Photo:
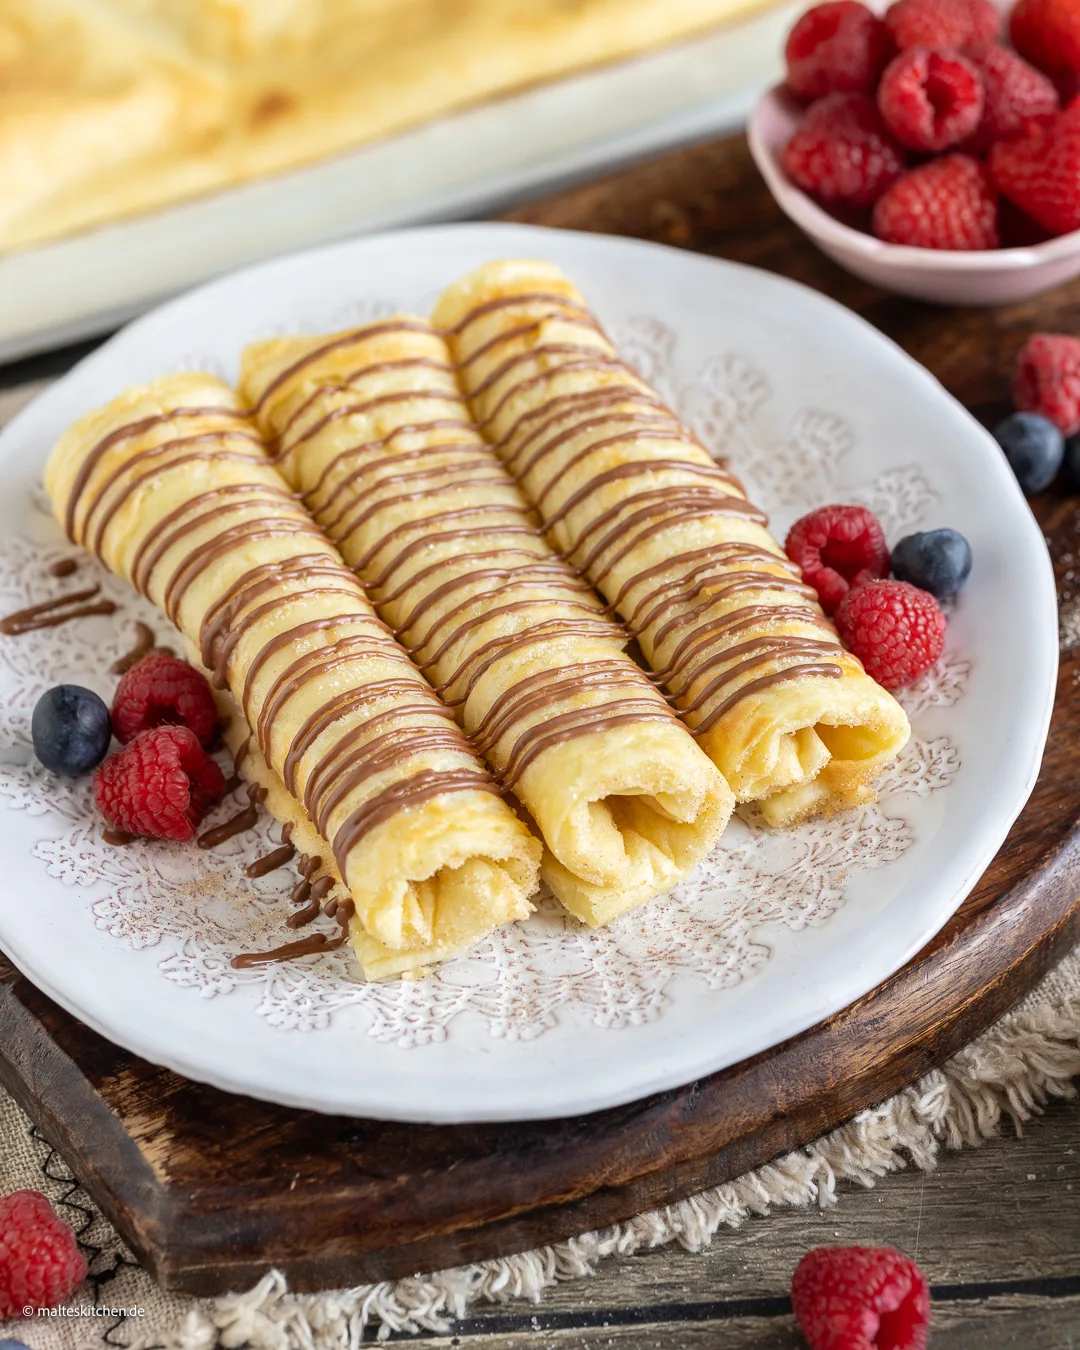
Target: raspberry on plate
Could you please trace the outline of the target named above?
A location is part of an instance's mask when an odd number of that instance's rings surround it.
[[[939,250],[978,251],[993,249],[999,246],[998,199],[991,176],[985,165],[967,155],[952,154],[926,163],[908,173],[885,192],[876,205],[873,217],[873,233],[885,242]]]
[[[1080,103],[1079,99],[1046,123],[1029,122],[1021,136],[996,144],[991,151],[990,166],[999,190],[1025,213],[1056,236],[1080,229]]]
[[[967,59],[955,52],[915,46],[900,53],[886,68],[877,91],[878,105],[888,127],[899,141],[910,149],[923,152],[939,152],[956,145],[975,132],[983,116],[984,96],[982,82],[977,70]]]
[[[903,581],[873,580],[858,586],[843,597],[835,612],[835,622],[842,641],[862,663],[867,673],[886,689],[896,689],[914,681],[934,665],[943,650],[946,621],[935,597]]]
[[[1039,413],[1057,426],[1065,437],[1080,431],[1080,339],[1069,335],[1040,333],[1029,339],[1019,354],[1012,390],[1014,403],[1019,410]]]
[[[812,105],[781,155],[782,167],[796,185],[826,203],[861,208],[872,206],[885,190],[902,176],[905,168],[904,152],[888,131],[873,100],[868,95],[835,93]]]
[[[874,578],[882,578],[888,575],[890,558],[880,523],[871,512],[860,506],[828,505],[801,517],[791,528],[785,542],[785,551],[801,570],[805,582],[816,590],[823,610],[830,615],[851,587]]]
[[[56,1307],[68,1297],[87,1275],[87,1264],[71,1228],[57,1217],[47,1199],[37,1192],[21,1190],[0,1199],[0,1321],[17,1318],[28,1308],[39,1309]]]
[[[788,87],[802,99],[813,100],[834,92],[873,92],[881,72],[895,50],[891,36],[882,21],[857,0],[831,0],[810,9],[799,18],[790,31],[785,47]]]
[[[795,1317],[811,1350],[875,1350],[876,1346],[893,1350],[925,1350],[930,1322],[930,1302],[928,1284],[919,1266],[901,1253],[890,1248],[826,1247],[811,1250],[800,1260],[792,1278],[791,1299]]]
[[[1001,14],[991,0],[897,0],[886,11],[884,21],[898,46],[902,49],[915,46],[932,47],[962,47],[972,42],[994,40],[1001,32]]]
[[[99,766],[94,779],[94,795],[99,812],[110,826],[128,833],[183,842],[191,841],[208,808],[224,794],[225,780],[221,769],[206,753],[192,730],[185,726],[164,725],[140,732],[130,743]]]
[[[1035,66],[1051,74],[1067,76],[1080,71],[1080,9],[1073,0],[1018,0],[1010,16],[1010,36],[1017,51]]]
[[[114,735],[124,744],[144,729],[163,725],[181,725],[189,727],[204,746],[211,741],[217,722],[217,709],[209,684],[203,675],[187,662],[167,652],[152,651],[123,675],[115,692],[111,713]]]
[[[974,134],[964,145],[965,150],[984,152],[995,142],[1021,134],[1029,120],[1053,116],[1060,108],[1059,93],[1050,78],[1010,50],[995,43],[979,43],[967,47],[963,55],[978,72],[984,88],[984,106],[981,120]]]

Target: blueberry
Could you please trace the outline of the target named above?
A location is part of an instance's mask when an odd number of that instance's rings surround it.
[[[0,1339],[0,1350],[30,1350],[23,1342],[12,1339]]]
[[[1073,491],[1080,490],[1080,433],[1076,433],[1066,439],[1065,444],[1064,460],[1065,474]]]
[[[1014,473],[1021,488],[1027,494],[1036,493],[1048,487],[1060,468],[1064,454],[1064,437],[1058,428],[1046,418],[1036,413],[1018,412],[1011,415],[998,424],[993,433]]]
[[[73,776],[87,772],[97,766],[106,755],[111,737],[111,727],[108,709],[100,697],[88,689],[75,685],[61,685],[48,690],[38,701],[33,710],[31,726],[34,749],[40,762],[53,772]]]
[[[940,599],[951,596],[961,589],[971,570],[972,554],[968,541],[958,532],[952,529],[945,528],[909,535],[900,540],[891,552],[892,571],[897,580],[908,582]]]

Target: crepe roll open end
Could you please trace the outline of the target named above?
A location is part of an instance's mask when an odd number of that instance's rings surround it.
[[[526,917],[542,851],[427,683],[368,603],[361,586],[268,459],[261,436],[230,387],[208,375],[183,373],[131,390],[76,421],[55,446],[46,468],[46,488],[64,530],[159,606],[182,633],[191,652],[237,709],[228,734],[250,744],[240,766],[267,787],[270,809],[304,836],[323,873],[344,887],[353,910],[349,934],[368,976],[418,969],[473,944],[501,924]]]
[[[542,520],[549,540],[593,583],[637,640],[655,678],[741,803],[758,802],[769,823],[784,824],[863,801],[878,771],[896,756],[911,734],[904,711],[843,648],[809,588],[769,531],[767,519],[726,464],[716,462],[694,433],[624,361],[571,281],[550,262],[513,260],[488,263],[446,289],[432,317],[449,346],[475,421]]]
[[[316,337],[266,339],[244,349],[241,383],[281,471],[362,581],[382,619],[399,637],[506,789],[519,799],[547,846],[542,871],[558,898],[583,921],[597,925],[670,888],[716,843],[735,803],[727,784],[625,649],[629,638],[581,572],[554,553],[516,483],[474,426],[444,339],[422,318],[401,314],[350,331]]]

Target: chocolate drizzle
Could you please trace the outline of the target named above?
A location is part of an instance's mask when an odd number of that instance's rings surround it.
[[[246,969],[261,965],[288,961],[315,954],[340,948],[346,940],[346,935],[331,939],[319,931],[292,943],[285,944],[265,952],[243,954],[233,957],[230,964],[237,969]]]
[[[153,631],[143,621],[137,621],[135,625],[135,644],[109,667],[110,673],[117,675],[122,675],[132,668],[155,647],[155,637]]]
[[[198,847],[205,850],[214,848],[241,833],[254,827],[258,820],[258,807],[266,798],[266,788],[252,784],[247,787],[248,805],[239,812],[218,825],[208,829],[198,836],[197,841]]]
[[[765,533],[766,517],[748,501],[740,483],[618,357],[603,336],[585,358],[577,344],[544,336],[543,323],[578,324],[584,311],[578,302],[557,292],[528,290],[484,302],[464,314],[450,332],[459,336],[484,314],[505,313],[505,327],[481,335],[474,351],[459,341],[458,361],[473,408],[492,442],[572,561],[611,602],[654,666],[655,675],[696,734],[704,734],[743,699],[781,682],[805,677],[838,678],[848,669],[830,656],[852,663],[816,604],[816,596]],[[670,555],[648,567],[634,565],[639,552],[661,535],[671,535]],[[691,526],[695,547],[683,547],[679,535]],[[534,333],[523,352],[512,348],[528,331]],[[546,385],[557,381],[563,386],[545,394]]]
[[[116,612],[117,606],[112,600],[94,598],[100,594],[100,585],[96,585],[23,608],[0,618],[0,635],[17,636],[33,631],[55,627],[77,618],[98,615],[108,615]]]
[[[320,344],[270,381],[257,401],[296,482],[307,485],[303,498],[322,528],[344,551],[398,639],[460,717],[482,678],[497,665],[528,657],[550,661],[550,668],[529,676],[526,697],[515,698],[516,684],[480,717],[477,748],[500,768],[505,786],[514,786],[543,751],[573,738],[627,722],[672,721],[672,713],[641,670],[620,652],[629,635],[611,619],[578,569],[552,553],[512,478],[460,412],[461,390],[441,343],[423,344],[424,326],[406,320],[381,322]],[[340,429],[329,455],[320,444],[307,461],[288,458],[330,425],[383,430],[397,415],[401,422],[378,437],[361,437],[340,449]],[[348,747],[343,741],[308,778],[303,796],[311,809]],[[406,356],[382,361],[368,344],[392,332],[417,335]],[[528,354],[507,358],[485,379],[490,387],[517,369],[531,377],[535,372]],[[575,655],[583,643],[608,645],[607,662],[585,662]],[[294,746],[302,754],[326,723],[310,718]],[[566,357],[595,358],[595,347],[567,341],[556,349]],[[406,385],[392,393],[365,380],[392,371]],[[340,798],[328,791],[315,819],[325,821]],[[356,352],[353,368],[341,373],[338,352]],[[581,314],[573,322],[583,330],[598,330],[595,319]],[[393,753],[392,733],[368,740]],[[290,761],[284,770],[287,786],[294,786],[296,764]],[[424,732],[433,751],[443,743],[439,732]],[[701,477],[724,478],[723,471],[694,469]]]

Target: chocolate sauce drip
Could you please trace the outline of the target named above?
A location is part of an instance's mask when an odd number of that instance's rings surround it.
[[[113,614],[117,608],[115,602],[107,599],[93,600],[100,592],[100,585],[94,586],[20,609],[0,619],[0,635],[17,636],[33,631],[55,627],[81,617]]]
[[[143,621],[137,621],[135,625],[136,636],[134,645],[129,651],[117,659],[109,668],[111,674],[122,675],[132,668],[155,647],[155,637],[153,631]]]
[[[310,883],[306,881],[303,884],[308,897],[302,908],[298,909],[287,918],[286,925],[291,929],[298,929],[305,926],[315,920],[320,912],[320,905],[311,895],[312,888]]]
[[[254,827],[258,819],[258,806],[265,800],[266,790],[256,785],[249,785],[248,790],[249,805],[239,812],[220,824],[204,831],[197,839],[198,847],[205,850],[213,848],[243,832]]]
[[[101,836],[103,842],[110,846],[125,847],[134,841],[137,836],[121,829],[110,826],[106,826],[102,831]]]
[[[266,952],[242,954],[232,958],[231,965],[237,969],[246,969],[265,964],[284,962],[310,955],[340,948],[346,940],[345,935],[332,939],[321,933],[314,933],[301,940],[283,945]]]
[[[250,878],[258,878],[266,875],[290,862],[294,856],[296,851],[292,843],[285,843],[269,853],[256,859],[245,868],[245,875]]]
[[[73,558],[66,558],[54,562],[48,569],[51,576],[57,578],[63,578],[72,574],[77,570],[79,563],[77,559]]]

